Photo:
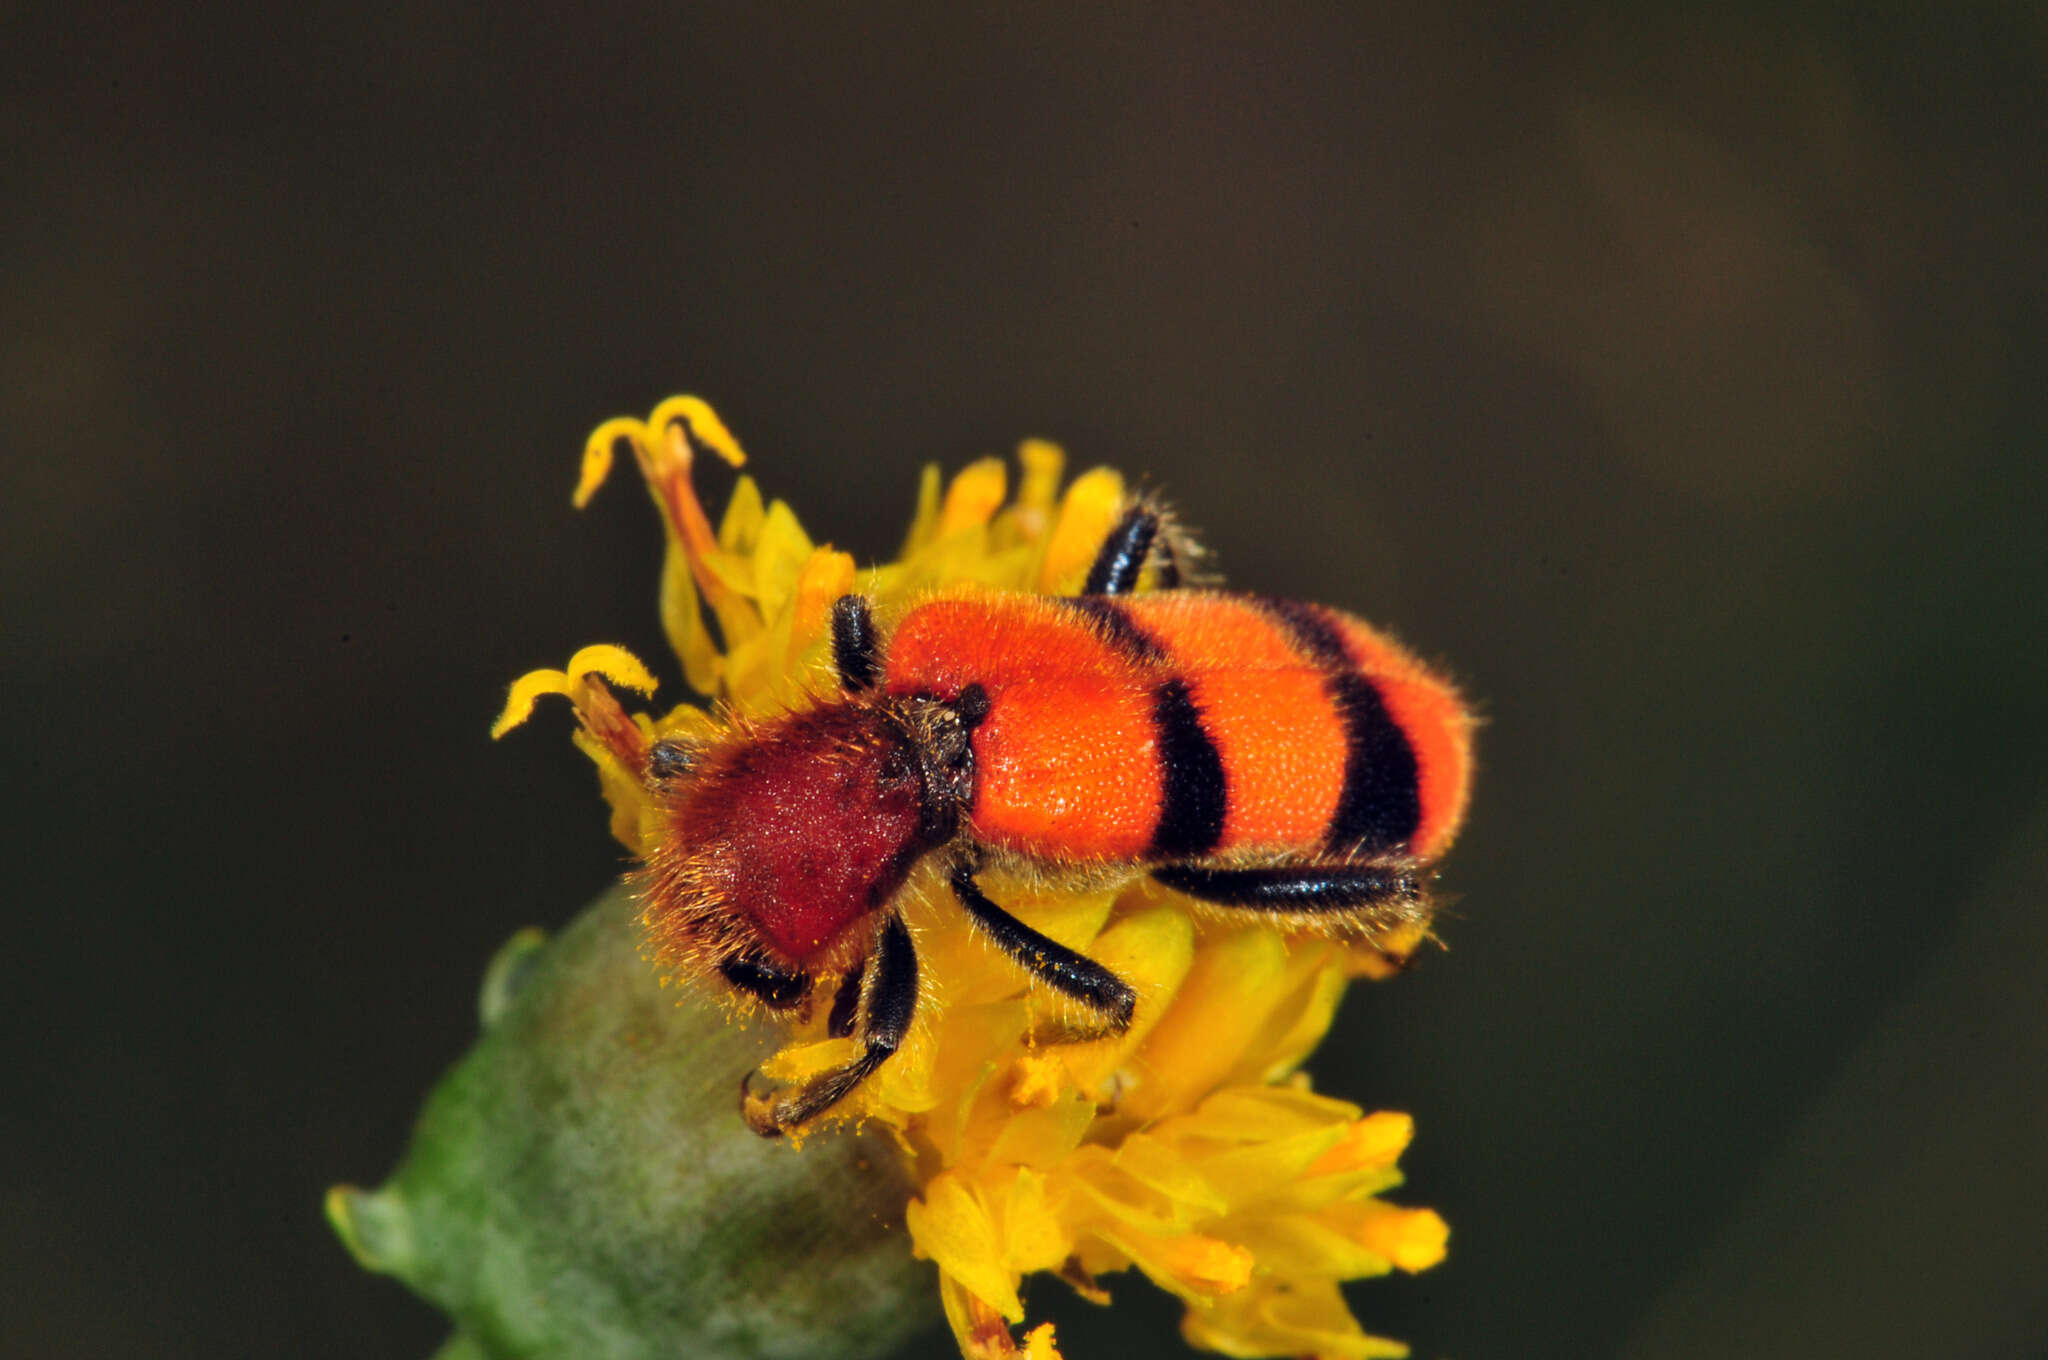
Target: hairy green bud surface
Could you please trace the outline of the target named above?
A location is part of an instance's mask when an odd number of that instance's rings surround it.
[[[457,1330],[444,1355],[495,1359],[676,1357],[848,1360],[881,1354],[937,1318],[931,1265],[913,1260],[901,1216],[912,1191],[880,1135],[825,1134],[798,1148],[757,1138],[739,1117],[740,1081],[776,1043],[772,1027],[745,1028],[708,999],[664,989],[640,953],[635,904],[614,891],[549,943],[536,931],[521,932],[491,962],[482,992],[483,1037],[430,1095],[404,1159],[385,1186],[370,1192],[339,1186],[328,1195],[328,1218],[363,1267],[394,1276],[451,1315]]]

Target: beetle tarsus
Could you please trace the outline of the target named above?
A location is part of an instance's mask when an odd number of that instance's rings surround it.
[[[899,915],[888,916],[866,969],[874,975],[868,983],[865,1010],[855,1028],[864,1050],[858,1058],[820,1074],[795,1088],[760,1097],[743,1085],[742,1115],[757,1134],[775,1138],[816,1118],[845,1097],[898,1049],[909,1029],[917,1001],[917,962],[914,944]]]

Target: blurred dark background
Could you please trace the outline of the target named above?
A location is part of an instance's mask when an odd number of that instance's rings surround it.
[[[481,965],[516,926],[561,924],[620,869],[588,767],[555,721],[493,747],[484,732],[511,677],[601,639],[657,656],[655,518],[630,482],[575,515],[567,501],[587,431],[679,390],[708,396],[815,533],[869,557],[896,546],[923,461],[958,464],[1036,434],[1164,485],[1239,585],[1332,602],[1384,622],[1460,676],[1488,715],[1475,816],[1449,867],[1448,953],[1350,1000],[1315,1067],[1321,1088],[1418,1117],[1406,1195],[1454,1224],[1448,1264],[1357,1289],[1360,1318],[1432,1356],[2048,1355],[2048,758],[2044,185],[2048,11],[2029,5],[1590,8],[707,6],[505,14],[481,5],[6,8],[0,364],[8,1098],[0,1115],[0,1352],[29,1356],[425,1356],[445,1328],[396,1284],[357,1272],[318,1215],[323,1187],[386,1172],[426,1088],[471,1040]],[[1130,1307],[1057,1311],[1071,1357],[1170,1350],[1174,1310],[1133,1282]]]

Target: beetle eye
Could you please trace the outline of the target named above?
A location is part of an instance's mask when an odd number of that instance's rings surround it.
[[[971,731],[987,717],[991,707],[991,700],[984,686],[978,682],[970,682],[961,691],[955,703],[955,707],[964,727]]]
[[[893,748],[884,757],[879,768],[880,779],[886,783],[898,783],[908,778],[911,773],[910,762],[905,752],[899,748]]]
[[[663,740],[653,743],[648,752],[648,775],[656,783],[664,782],[688,771],[695,764],[697,752],[691,747],[676,740]]]

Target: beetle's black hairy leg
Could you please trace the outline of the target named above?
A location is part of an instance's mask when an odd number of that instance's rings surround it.
[[[879,641],[871,609],[866,598],[848,593],[836,599],[831,612],[831,631],[834,660],[843,688],[850,693],[859,693],[871,689],[880,677]]]
[[[789,1010],[801,1004],[808,996],[814,983],[807,973],[784,971],[762,960],[733,956],[722,960],[717,968],[728,983],[776,1011]]]
[[[827,1029],[831,1038],[851,1037],[855,1030],[865,969],[856,969],[846,973],[836,991],[828,1016]]]
[[[1070,1037],[1082,1039],[1121,1033],[1130,1027],[1138,997],[1129,984],[1105,967],[1031,929],[990,900],[977,886],[970,868],[963,866],[954,868],[949,883],[965,909],[995,944],[1046,985],[1088,1007],[1102,1021],[1100,1030]]]
[[[1165,866],[1152,870],[1152,877],[1164,886],[1198,900],[1233,909],[1285,915],[1351,915],[1362,925],[1394,926],[1417,920],[1425,911],[1422,885],[1415,869],[1394,865],[1334,863],[1330,864],[1232,869],[1209,869],[1186,866]]]
[[[742,1113],[750,1126],[760,1135],[771,1138],[811,1121],[849,1094],[897,1050],[908,1031],[916,1008],[918,967],[914,943],[900,917],[892,913],[887,919],[865,968],[864,1005],[854,1030],[864,1049],[856,1059],[816,1076],[797,1088],[757,1097],[743,1085]]]
[[[1148,561],[1153,561],[1155,585],[1161,589],[1177,588],[1182,582],[1182,547],[1164,512],[1148,499],[1137,499],[1127,507],[1102,544],[1081,590],[1084,595],[1125,595],[1133,592]]]
[[[1151,506],[1139,500],[1128,507],[1107,536],[1086,578],[1081,593],[1091,595],[1123,595],[1134,590],[1160,527],[1160,516]]]

